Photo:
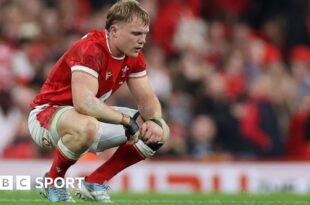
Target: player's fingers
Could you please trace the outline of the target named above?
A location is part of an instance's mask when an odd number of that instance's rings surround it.
[[[160,140],[160,136],[158,134],[154,134],[152,138],[153,142],[154,143],[158,143]]]
[[[155,143],[157,143],[161,141],[161,135],[155,135],[154,138]]]
[[[150,138],[145,142],[147,144],[152,143],[156,143],[157,142],[156,135],[155,134],[151,134]]]
[[[131,138],[128,142],[127,140],[127,144],[134,144],[138,139],[138,137],[133,137],[135,136],[131,137]]]
[[[134,143],[138,142],[140,134],[140,132],[137,132],[134,136]]]
[[[140,128],[140,136],[144,136],[147,130],[147,126],[144,122]]]
[[[128,139],[127,144],[132,144],[136,143],[139,139],[139,137],[140,133],[138,131],[135,135],[131,136],[129,140]]]
[[[147,130],[143,136],[142,134],[142,140],[144,141],[148,141],[152,134],[151,130]]]
[[[155,133],[153,137],[152,140],[153,138],[153,143],[160,143],[162,140],[162,135],[156,134]]]

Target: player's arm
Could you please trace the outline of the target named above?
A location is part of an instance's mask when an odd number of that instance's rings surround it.
[[[140,129],[140,134],[143,140],[147,143],[156,143],[162,141],[164,136],[162,124],[157,122],[160,120],[163,122],[162,117],[161,105],[152,88],[149,81],[147,76],[142,76],[144,77],[132,78],[128,79],[127,83],[132,95],[136,102],[139,111],[141,115],[145,120],[143,124]]]
[[[77,112],[85,115],[92,116],[98,119],[99,121],[116,124],[122,124],[128,129],[130,136],[134,135],[138,132],[138,127],[133,119],[113,109],[109,106],[96,97],[97,92],[99,87],[97,78],[85,72],[81,71],[73,71],[72,74],[71,85],[72,83],[72,93],[73,105]]]
[[[160,118],[162,117],[161,106],[158,99],[155,94],[151,86],[147,76],[142,76],[144,77],[129,78],[127,82],[130,91],[138,107],[138,109],[141,115],[145,120],[153,118]]]

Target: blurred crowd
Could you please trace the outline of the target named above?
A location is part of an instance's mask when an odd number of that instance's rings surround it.
[[[178,157],[204,159],[216,158],[233,159],[308,159],[310,155],[310,2],[305,0],[139,0],[151,17],[151,26],[144,52],[147,62],[147,71],[153,87],[162,104],[165,118],[170,126],[171,132],[171,139],[160,151],[158,157]],[[0,0],[0,158],[49,158],[52,153],[41,150],[35,145],[28,132],[27,119],[31,102],[40,89],[52,66],[69,46],[92,29],[103,30],[107,10],[114,1],[109,0]],[[112,105],[136,107],[126,87],[123,87],[107,102]]]

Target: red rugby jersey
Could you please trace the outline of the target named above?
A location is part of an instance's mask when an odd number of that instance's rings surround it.
[[[140,52],[137,58],[125,56],[118,58],[111,55],[111,52],[108,44],[106,32],[92,31],[81,39],[74,43],[63,55],[57,62],[52,69],[40,92],[31,105],[32,108],[42,104],[57,105],[73,105],[72,99],[71,78],[71,72],[78,70],[84,71],[92,75],[98,79],[99,88],[96,96],[104,101],[114,92],[130,77],[140,77],[146,75],[146,64],[142,52]]]

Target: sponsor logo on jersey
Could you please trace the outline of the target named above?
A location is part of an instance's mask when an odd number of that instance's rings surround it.
[[[106,72],[105,80],[107,80],[112,76],[112,72],[108,71],[110,72]]]

